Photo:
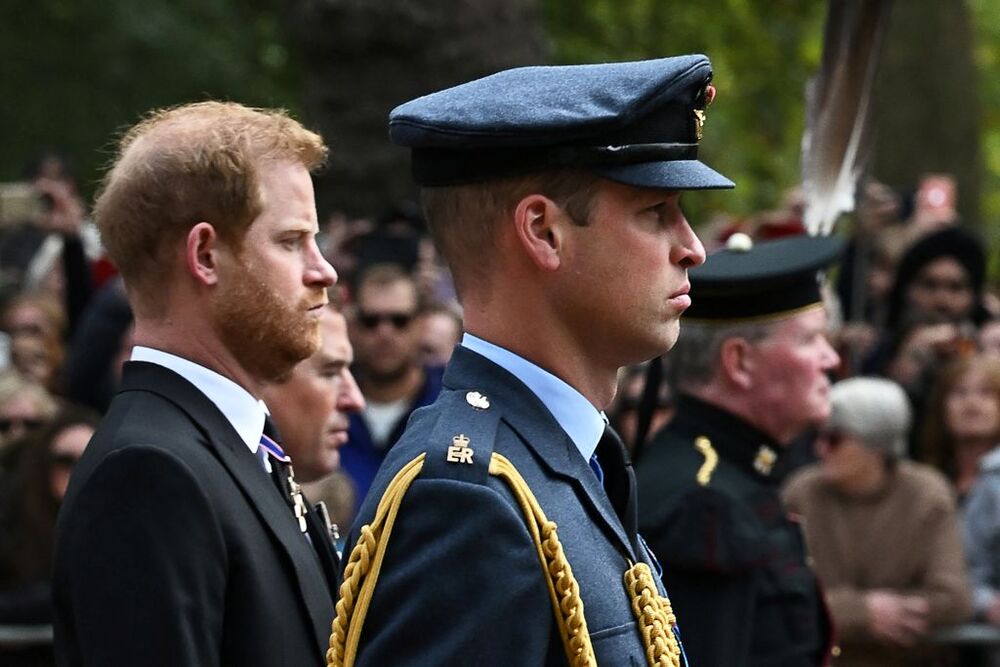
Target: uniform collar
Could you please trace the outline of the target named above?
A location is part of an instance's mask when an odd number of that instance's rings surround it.
[[[671,427],[695,437],[706,436],[719,457],[756,477],[771,483],[776,483],[782,478],[784,470],[783,456],[785,449],[766,433],[737,416],[717,406],[688,394],[681,393],[678,398],[676,415]]]
[[[586,460],[591,458],[608,422],[603,412],[598,410],[579,392],[564,381],[533,363],[510,351],[466,332],[460,345],[483,356],[514,375],[532,391],[549,411]]]

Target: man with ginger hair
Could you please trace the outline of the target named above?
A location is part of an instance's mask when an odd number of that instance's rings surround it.
[[[58,521],[54,572],[55,650],[61,665],[321,665],[329,627],[338,564],[322,524],[303,499],[260,399],[262,386],[286,374],[318,348],[320,317],[327,304],[326,291],[338,278],[315,244],[317,221],[310,171],[323,163],[327,151],[321,138],[279,111],[250,109],[234,103],[203,102],[155,112],[126,133],[96,202],[95,218],[110,256],[119,267],[135,317],[135,347],[124,369],[120,390],[76,469]]]

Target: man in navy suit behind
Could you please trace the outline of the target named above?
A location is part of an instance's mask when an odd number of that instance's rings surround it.
[[[310,171],[326,159],[322,139],[279,111],[257,110],[230,103],[204,102],[156,112],[124,135],[116,162],[106,177],[94,213],[109,255],[121,271],[135,318],[135,347],[125,367],[121,387],[74,474],[58,523],[54,578],[55,648],[60,665],[322,665],[339,565],[322,524],[301,497],[276,433],[264,434],[268,415],[259,398],[262,385],[285,375],[319,346],[319,322],[336,274],[316,246],[317,219]]]

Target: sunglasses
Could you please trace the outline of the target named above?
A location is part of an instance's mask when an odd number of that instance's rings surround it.
[[[843,432],[837,431],[822,431],[816,435],[817,441],[824,443],[829,450],[834,451],[838,449],[843,443],[847,436]]]
[[[62,454],[54,454],[50,455],[50,462],[53,467],[66,469],[68,470],[73,468],[79,460],[77,456],[70,454],[64,453]]]
[[[38,418],[0,418],[0,433],[5,434],[9,433],[13,430],[15,426],[20,426],[26,429],[33,429],[38,427],[43,424],[43,420]]]
[[[408,313],[399,312],[391,313],[374,313],[358,311],[358,320],[364,328],[371,330],[376,329],[381,323],[386,322],[390,324],[396,329],[400,330],[408,327],[414,318],[414,313]]]

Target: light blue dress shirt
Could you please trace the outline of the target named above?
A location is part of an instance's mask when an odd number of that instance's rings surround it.
[[[607,418],[580,393],[567,383],[533,363],[510,351],[466,332],[462,337],[461,345],[485,357],[511,373],[524,383],[541,401],[577,447],[585,461],[589,462],[605,429]]]

